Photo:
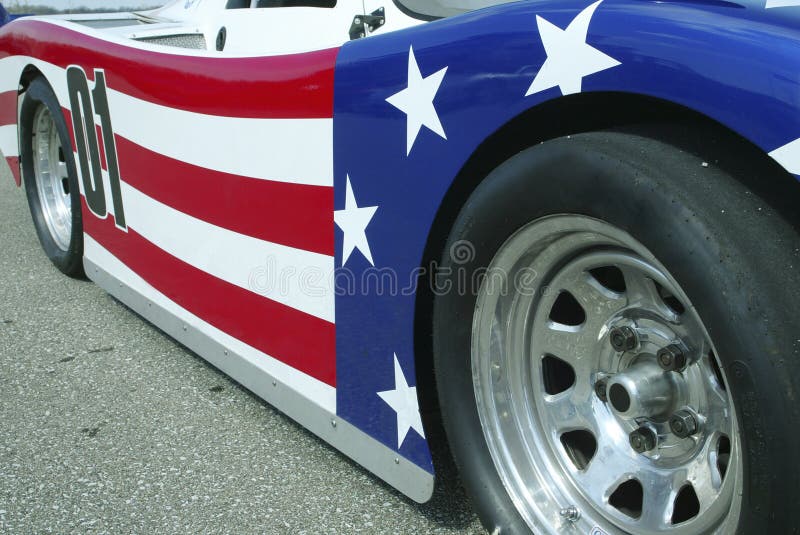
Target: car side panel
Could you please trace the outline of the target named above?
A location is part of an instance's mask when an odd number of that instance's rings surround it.
[[[85,249],[84,260],[87,276],[140,314],[327,441],[416,500],[426,501],[432,492],[433,476],[411,463],[395,461],[395,453],[336,416],[335,297],[330,283],[333,271],[333,78],[338,49],[283,56],[227,58],[207,53],[162,48],[125,41],[65,21],[28,19],[0,30],[0,92],[15,94],[22,70],[33,66],[49,81],[62,107],[80,177]]]
[[[257,290],[250,279],[271,260],[276,270],[314,268],[330,271],[332,264],[331,208],[332,84],[336,49],[307,55],[237,61],[146,52],[89,38],[66,28],[37,21],[18,23],[6,51],[9,60],[18,61],[27,38],[49,45],[35,55],[54,88],[73,133],[91,115],[96,128],[106,200],[100,210],[84,209],[84,230],[90,244],[85,255],[89,260],[97,246],[108,250],[178,304],[217,327],[319,382],[326,408],[335,409],[334,296],[307,297],[294,281],[281,290],[263,281]],[[76,116],[65,69],[79,72],[89,88],[102,72],[112,124],[102,124],[98,109]],[[113,201],[105,140],[110,137],[121,177],[122,206]],[[252,86],[223,109],[219,97]],[[315,158],[303,158],[310,149],[318,154]],[[126,223],[115,213],[124,208]],[[81,160],[73,138],[76,163]]]

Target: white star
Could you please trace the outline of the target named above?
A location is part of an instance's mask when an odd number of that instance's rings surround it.
[[[358,207],[348,174],[346,186],[346,204],[344,210],[335,211],[334,216],[335,222],[344,233],[343,254],[342,266],[344,266],[356,247],[374,267],[373,259],[365,231],[379,206],[365,207]]]
[[[421,437],[425,438],[424,430],[422,424],[421,416],[419,411],[416,387],[409,387],[407,383],[401,367],[395,353],[394,361],[395,389],[376,393],[397,413],[397,427],[398,449],[402,446],[409,430],[413,428]]]
[[[537,23],[541,39],[548,58],[541,67],[528,91],[526,96],[558,86],[564,96],[580,92],[583,77],[620,65],[620,62],[586,43],[588,27],[594,12],[603,0],[599,0],[586,8],[563,30],[537,15]]]
[[[443,138],[447,139],[443,126],[433,103],[447,71],[447,67],[427,77],[423,78],[415,57],[412,46],[409,53],[408,72],[408,87],[386,99],[391,104],[407,115],[407,155],[409,155],[423,125]]]
[[[800,139],[797,139],[789,143],[770,152],[769,155],[781,165],[789,172],[793,174],[800,174]]]
[[[772,8],[791,7],[796,7],[800,6],[800,0],[766,0],[765,8],[768,9]]]

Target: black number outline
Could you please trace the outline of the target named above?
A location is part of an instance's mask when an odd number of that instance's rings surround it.
[[[96,133],[95,115],[99,116],[111,196],[113,205],[115,225],[122,230],[127,231],[121,188],[119,166],[107,95],[107,89],[104,70],[94,69],[95,82],[94,87],[90,92],[87,76],[82,67],[73,65],[67,68],[67,82],[78,161],[87,205],[90,211],[102,220],[108,216],[98,140]]]

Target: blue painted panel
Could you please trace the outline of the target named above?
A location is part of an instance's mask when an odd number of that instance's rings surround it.
[[[358,206],[379,207],[365,232],[376,268],[405,288],[419,267],[432,221],[452,180],[480,143],[515,116],[545,101],[563,96],[558,86],[525,97],[547,56],[537,22],[537,16],[564,30],[590,2],[569,0],[510,3],[400,32],[352,42],[341,49],[336,74],[334,134],[335,150],[335,209],[345,208],[345,178],[349,175]],[[582,78],[582,92],[607,91],[634,93],[656,97],[692,108],[728,126],[768,152],[800,138],[800,8],[765,9],[760,5],[744,6],[728,2],[663,2],[628,0],[604,0],[591,17],[586,42],[621,64]],[[414,293],[360,287],[372,265],[356,250],[342,267],[343,233],[337,229],[337,262],[339,281],[356,280],[359,287],[336,297],[338,414],[425,469],[433,471],[425,439],[412,429],[398,447],[397,414],[377,393],[395,388],[393,357],[395,353],[409,385],[414,386]],[[407,116],[385,99],[407,88],[409,51],[412,46],[423,78],[448,68],[434,101],[447,140],[423,126],[410,154],[406,155]]]

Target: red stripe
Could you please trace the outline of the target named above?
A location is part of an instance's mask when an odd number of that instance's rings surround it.
[[[17,91],[8,91],[6,92],[0,92],[0,126],[4,125],[17,124]]]
[[[331,386],[336,385],[335,364],[335,325],[268,299],[212,276],[170,255],[130,229],[125,233],[116,228],[112,217],[101,220],[91,214],[82,198],[84,231],[157,290],[179,305],[200,318],[237,339]]]
[[[142,147],[118,135],[115,138],[122,180],[148,196],[182,212],[212,224],[243,234],[275,243],[331,256],[334,254],[334,232],[333,217],[334,203],[332,187],[293,184],[250,178],[214,171],[172,159]]]
[[[6,160],[9,166],[15,182],[17,186],[21,186],[21,177],[19,163],[19,157],[6,157]]]
[[[92,80],[95,67],[105,69],[108,87],[135,97],[172,108],[214,115],[250,118],[332,118],[334,70],[338,49],[269,57],[237,58],[199,57],[143,50],[109,42],[42,21],[22,19],[0,31],[0,58],[13,55],[29,55],[65,68],[70,65],[80,65]]]
[[[0,92],[0,126],[11,125],[17,125],[17,91],[8,91],[6,92]],[[19,164],[19,157],[5,157],[10,169],[15,182],[17,186],[21,186],[21,176]]]
[[[334,209],[333,188],[325,186],[300,185],[244,177],[210,170],[167,157],[138,145],[116,134],[115,138],[121,178],[139,191],[179,211],[220,227],[263,240],[330,256],[334,255],[333,213]],[[62,108],[71,138],[73,152],[76,150],[70,110]],[[102,142],[102,135],[98,126],[98,146],[101,147],[103,168],[107,170]]]

